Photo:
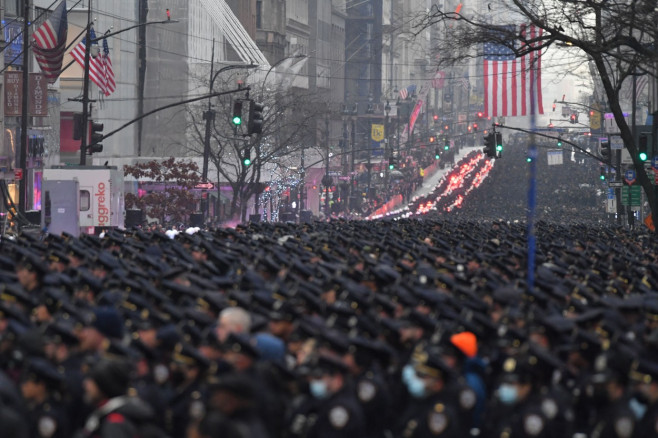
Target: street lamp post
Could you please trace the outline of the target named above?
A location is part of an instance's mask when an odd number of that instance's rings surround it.
[[[390,124],[389,115],[391,108],[389,101],[387,100],[384,108],[385,114],[385,133],[386,137],[385,142],[385,158],[387,161],[390,157],[390,134],[389,130]],[[385,166],[385,177],[384,179],[386,200],[388,201],[390,195],[389,188],[390,184],[389,181],[390,177],[389,166]]]
[[[179,21],[168,18],[167,20],[154,21],[141,23],[113,32],[104,34],[103,36],[91,39],[91,27],[93,23],[91,20],[92,0],[89,0],[87,22],[85,38],[85,49],[83,85],[83,95],[81,99],[83,106],[81,121],[82,124],[81,129],[80,165],[86,165],[87,146],[87,127],[90,113],[89,84],[90,55],[91,44],[118,34],[137,28],[155,24],[161,24],[176,23]]]
[[[400,113],[401,106],[401,102],[399,96],[396,103],[396,115],[397,143],[397,156],[399,160],[400,154],[400,119],[401,111]]]
[[[350,177],[350,198],[348,202],[354,197],[355,158],[356,144],[356,117],[358,114],[358,103],[354,103],[350,114],[351,128],[351,154]]]
[[[28,134],[27,136],[28,122],[28,91],[29,78],[28,71],[29,56],[28,52],[29,18],[30,7],[29,0],[26,0],[24,4],[24,12],[23,35],[24,40],[22,61],[23,65],[22,103],[19,163],[19,168],[23,169],[24,175],[18,182],[19,190],[19,213],[23,213],[26,211],[27,197],[27,183],[26,185],[27,174],[26,170],[27,164]]]
[[[270,67],[267,72],[263,80],[260,93],[260,97],[261,101],[263,99],[264,91],[265,86],[267,78],[273,69],[279,65],[283,62],[289,59],[305,58],[308,56],[306,55],[299,54],[297,55],[293,55],[282,58],[271,66]]]
[[[326,153],[325,174],[326,182],[329,184],[325,184],[325,217],[329,218],[330,214],[329,203],[329,186],[333,184],[333,180],[329,174],[330,159],[329,142],[329,121],[327,116],[325,119],[325,147]]]

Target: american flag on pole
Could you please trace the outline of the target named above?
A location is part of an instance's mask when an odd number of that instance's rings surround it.
[[[107,94],[107,87],[104,62],[99,52],[99,56],[90,56],[89,67],[89,76],[104,94]],[[71,52],[71,56],[84,68],[86,38],[83,38],[81,42],[77,44]],[[95,48],[98,48],[98,43],[93,41],[96,37],[93,27],[90,30],[90,35],[92,42],[91,48],[92,50],[91,54],[93,54]]]
[[[437,89],[441,89],[444,87],[445,77],[446,76],[444,71],[437,71],[433,79],[432,80],[432,88]]]
[[[626,101],[631,102],[633,98],[633,76],[628,76],[624,81],[621,88],[619,95],[621,99]],[[635,77],[636,85],[636,98],[639,102],[641,100],[645,89],[648,83],[648,74]]]
[[[104,67],[105,79],[106,87],[105,91],[105,95],[108,96],[115,91],[116,87],[115,77],[113,72],[112,63],[109,54],[109,49],[106,37],[103,41],[103,53],[102,60]]]
[[[462,88],[466,91],[470,88],[470,84],[469,80],[467,76],[463,76],[461,80],[461,84]]]
[[[531,114],[531,106],[534,101],[534,114],[543,114],[543,108],[541,86],[541,58],[539,52],[530,52],[517,59],[512,48],[496,42],[486,42],[484,46],[484,64],[483,68],[484,84],[484,101],[485,115],[490,117],[507,116],[523,116]],[[533,25],[527,26],[522,25],[521,32],[528,40],[542,36],[542,29],[538,28]]]
[[[401,99],[405,99],[416,91],[416,85],[409,85],[409,86],[405,88],[400,90],[399,93]]]
[[[67,37],[67,14],[66,1],[62,1],[45,22],[34,32],[33,37],[34,43],[33,50],[36,60],[40,67],[48,83],[54,83],[57,79],[61,72]]]

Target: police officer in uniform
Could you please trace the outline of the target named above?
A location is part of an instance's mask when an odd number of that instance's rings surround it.
[[[66,391],[67,411],[71,430],[75,430],[83,426],[86,415],[91,412],[84,402],[83,397],[83,374],[82,370],[84,357],[77,350],[79,342],[74,330],[74,326],[64,321],[63,316],[62,319],[52,323],[47,326],[44,333],[45,350],[46,356],[58,369],[64,376]],[[70,319],[70,315],[66,315],[66,319]]]
[[[21,392],[26,403],[28,423],[31,438],[68,438],[70,435],[67,412],[59,394],[62,388],[64,378],[50,362],[41,358],[30,358],[27,363],[27,367],[21,381]]]
[[[497,402],[491,405],[484,424],[484,436],[515,438],[520,437],[547,438],[553,436],[553,426],[545,407],[545,397],[540,391],[535,368],[539,359],[525,352],[508,358],[503,363],[502,368],[501,382],[496,391]]]
[[[630,377],[636,385],[636,389],[645,404],[645,409],[640,418],[633,436],[637,438],[658,438],[658,364],[645,359],[641,359],[635,365]]]
[[[170,368],[170,380],[174,389],[174,393],[168,402],[165,414],[165,430],[174,438],[185,438],[188,426],[192,420],[200,420],[205,412],[205,394],[203,380],[210,363],[197,349],[190,345],[185,343],[176,345]]]
[[[616,347],[599,356],[595,361],[594,368],[595,372],[588,390],[592,395],[592,400],[597,406],[595,421],[589,433],[589,438],[631,438],[635,431],[637,419],[630,405],[630,393],[628,389],[630,367],[632,360],[629,352],[617,345]]]
[[[312,396],[317,401],[316,410],[303,419],[297,419],[297,424],[293,425],[299,430],[306,430],[301,436],[308,438],[361,438],[366,435],[364,414],[360,405],[353,392],[349,378],[349,370],[345,363],[337,356],[327,353],[320,353],[311,365],[312,373],[309,383],[309,389]]]
[[[228,423],[224,426],[229,430],[233,430],[243,438],[271,438],[263,421],[258,411],[257,396],[259,389],[249,376],[239,373],[229,373],[210,384],[208,407],[210,411],[208,417],[212,417],[214,413],[220,413]],[[201,421],[200,426],[204,423]]]
[[[457,407],[451,397],[447,397],[447,388],[450,382],[454,377],[453,372],[450,368],[440,357],[437,351],[430,351],[421,347],[415,350],[411,363],[406,365],[403,370],[402,378],[412,399],[403,415],[395,433],[395,437],[406,438],[443,437],[454,438],[467,436],[468,430],[460,422],[461,416]]]
[[[93,406],[94,410],[86,420],[83,428],[75,438],[150,438],[154,436],[144,432],[150,430],[149,425],[153,424],[153,418],[154,414],[151,408],[137,397],[129,396],[128,392],[132,367],[127,361],[116,359],[103,359],[94,364],[84,380],[86,402]],[[161,432],[158,436],[163,436]]]
[[[345,356],[348,360],[355,383],[354,387],[356,396],[363,409],[368,433],[367,437],[374,438],[383,437],[389,425],[389,416],[392,410],[392,402],[389,389],[384,378],[381,363],[375,358],[383,353],[378,349],[379,345],[373,341],[360,337],[350,339],[349,353]]]

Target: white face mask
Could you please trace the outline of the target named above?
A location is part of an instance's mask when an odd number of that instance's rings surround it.
[[[153,375],[155,382],[159,384],[164,384],[162,383],[166,382],[169,377],[169,371],[168,367],[162,364],[159,364],[154,367],[153,371]]]
[[[309,388],[310,392],[312,396],[318,399],[324,399],[329,396],[329,392],[327,383],[323,380],[314,380],[316,379],[310,381]]]
[[[497,394],[499,399],[502,403],[510,405],[516,403],[518,400],[519,395],[518,394],[518,388],[514,385],[505,383],[500,385],[498,389]]]

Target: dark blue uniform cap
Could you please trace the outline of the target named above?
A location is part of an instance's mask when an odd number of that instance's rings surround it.
[[[230,333],[228,337],[224,343],[222,347],[224,351],[228,351],[245,355],[255,359],[259,357],[260,355],[254,343],[248,335],[234,333]]]
[[[26,362],[26,367],[24,375],[25,379],[37,382],[43,382],[50,388],[60,388],[64,381],[64,377],[51,362],[45,359],[36,357],[38,358],[29,358]]]

